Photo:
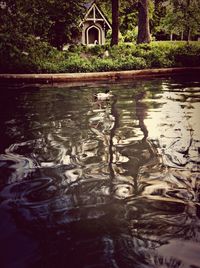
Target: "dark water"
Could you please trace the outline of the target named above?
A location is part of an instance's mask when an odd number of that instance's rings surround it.
[[[47,87],[16,85],[1,85],[0,112],[0,242],[0,267],[19,268],[62,267],[77,268],[176,267],[200,267],[200,120],[200,82],[196,78],[191,81],[178,79],[174,80],[163,80],[139,81],[105,84],[91,84],[79,87],[62,85]],[[115,96],[107,101],[94,101],[93,93],[102,92],[109,87]]]

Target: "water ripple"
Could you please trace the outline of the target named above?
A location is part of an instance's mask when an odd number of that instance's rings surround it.
[[[47,260],[43,258],[43,263],[54,263],[62,256],[65,263],[70,263],[72,267],[134,267],[168,267],[198,267],[200,235],[200,175],[199,171],[200,157],[200,143],[198,117],[200,109],[199,83],[184,83],[158,80],[125,83],[124,85],[110,84],[114,97],[110,100],[98,102],[93,100],[93,93],[103,91],[108,85],[74,88],[51,88],[28,92],[24,89],[21,95],[13,93],[11,97],[16,112],[3,111],[6,115],[0,121],[5,130],[0,149],[0,168],[1,172],[0,189],[0,211],[6,211],[15,223],[17,229],[27,230],[40,241],[38,250],[47,252]],[[182,246],[184,250],[175,255],[174,250]]]

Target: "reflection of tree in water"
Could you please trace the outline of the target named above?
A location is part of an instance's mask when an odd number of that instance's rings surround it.
[[[161,193],[157,192],[154,201],[154,196],[149,196],[150,199],[142,197],[144,188],[148,183],[149,172],[158,177],[159,172],[162,173],[162,167],[158,158],[156,150],[148,139],[148,131],[144,123],[147,111],[147,106],[142,101],[145,94],[142,92],[135,96],[135,113],[139,122],[138,125],[143,134],[143,138],[132,142],[126,145],[119,145],[120,138],[117,135],[117,129],[120,127],[119,122],[119,115],[117,111],[116,100],[111,103],[111,114],[115,119],[115,123],[110,131],[109,156],[110,161],[109,163],[111,183],[111,189],[112,196],[126,200],[126,206],[121,206],[118,204],[111,206],[112,210],[112,218],[107,218],[111,223],[114,232],[113,239],[113,244],[114,259],[120,267],[134,267],[141,267],[141,265],[153,265],[165,267],[182,267],[184,257],[181,253],[177,256],[171,252],[171,256],[165,255],[165,247],[170,239],[180,239],[180,237],[194,241],[194,244],[188,244],[186,250],[190,250],[194,247],[196,253],[199,249],[198,243],[200,238],[200,234],[198,228],[195,223],[200,210],[198,206],[197,207],[180,200],[171,200],[168,198],[162,198]],[[121,162],[116,160],[119,154],[127,159],[127,161]],[[195,265],[199,262],[196,255],[194,259],[191,263]],[[168,247],[173,250],[173,242]],[[141,181],[141,176],[146,176],[146,183],[143,177]],[[177,242],[178,245],[182,242]]]
[[[120,267],[132,267],[134,262],[134,267],[141,267],[141,265],[148,265],[147,267],[166,267],[181,267],[188,264],[198,265],[199,258],[198,256],[200,236],[199,227],[194,223],[200,219],[197,217],[191,218],[185,211],[185,203],[174,202],[167,200],[154,200],[146,198],[130,198],[126,204],[122,211],[118,208],[116,214],[113,220],[113,227],[115,221],[115,227],[120,229],[114,232],[117,236],[114,236],[115,240],[116,259]],[[180,244],[186,248],[180,253],[176,251]],[[200,207],[198,207],[198,215],[200,212]],[[187,259],[183,257],[187,253]],[[170,252],[168,255],[168,249]],[[121,215],[119,220],[119,215]]]
[[[171,240],[179,241],[179,245],[187,240],[191,242],[186,248],[187,252],[199,250],[200,235],[198,223],[200,215],[199,205],[185,201],[183,197],[187,197],[186,187],[187,175],[183,182],[177,175],[177,170],[167,174],[165,168],[160,165],[156,150],[149,139],[145,120],[148,110],[144,99],[146,95],[142,92],[135,95],[130,101],[131,110],[128,125],[123,118],[123,111],[128,108],[120,106],[118,97],[101,103],[101,108],[96,102],[87,112],[88,106],[81,113],[76,111],[80,108],[75,99],[67,109],[68,117],[57,120],[55,112],[54,119],[46,124],[47,118],[40,124],[46,126],[43,131],[41,141],[26,143],[27,157],[33,149],[38,162],[41,166],[16,185],[6,185],[1,197],[4,201],[4,193],[10,197],[9,205],[13,208],[13,215],[22,229],[26,230],[28,226],[32,233],[37,233],[40,246],[39,251],[44,253],[39,262],[50,267],[64,267],[60,262],[67,263],[69,268],[80,267],[118,267],[122,268],[131,267],[184,267],[184,255],[166,255],[165,246],[171,248]],[[183,198],[173,199],[175,195],[179,196],[178,190],[173,188],[175,179],[180,186]],[[196,253],[189,258],[191,265],[198,266]],[[22,154],[26,150],[19,146],[15,146],[15,152]],[[135,135],[135,130],[139,130],[140,136]],[[52,115],[55,110],[53,106]]]
[[[118,144],[117,148],[119,156],[123,158],[123,162],[118,161],[116,164],[120,171],[120,176],[124,177],[125,184],[121,187],[125,190],[120,192],[120,184],[117,189],[118,197],[122,198],[127,197],[133,195],[137,195],[141,193],[142,189],[138,183],[138,175],[141,168],[146,165],[149,165],[150,170],[150,162],[153,162],[154,165],[158,163],[157,155],[155,149],[149,140],[147,140],[148,135],[148,131],[144,123],[144,120],[147,115],[147,105],[141,100],[145,97],[145,92],[143,91],[135,95],[133,104],[134,109],[133,111],[138,121],[138,126],[136,125],[135,127],[139,127],[143,135],[142,139],[140,140],[137,139],[132,141],[127,144]],[[124,185],[127,184],[127,186]],[[125,194],[125,196],[122,195]]]
[[[147,114],[146,115],[147,106],[146,104],[142,102],[143,97],[144,99],[145,93],[146,92],[142,92],[138,93],[135,97],[135,99],[136,107],[135,105],[136,115],[137,117],[139,122],[139,126],[144,135],[143,139],[144,139],[145,141],[148,136],[148,131],[146,125],[144,124],[144,120]]]

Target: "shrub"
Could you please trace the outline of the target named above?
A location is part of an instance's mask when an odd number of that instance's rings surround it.
[[[141,57],[130,57],[132,58],[127,58],[122,61],[119,64],[119,68],[120,66],[119,71],[120,69],[123,70],[130,70],[143,69],[147,67],[147,65],[145,59]]]
[[[84,59],[78,56],[79,55],[75,55],[70,57],[64,61],[60,63],[59,68],[60,72],[69,72],[71,73],[76,72],[80,73],[81,72],[89,72],[93,71],[93,67],[91,65],[90,61],[88,59]]]
[[[10,44],[9,49],[3,46],[0,51],[0,72],[21,73],[45,72],[49,69],[46,62],[51,62],[55,64],[65,59],[64,54],[51,46],[47,43],[40,40],[32,36],[28,36],[24,42],[23,47],[17,47]]]
[[[88,52],[92,54],[92,55],[101,56],[99,55],[103,54],[104,48],[100,45],[95,45],[93,46],[92,46],[88,48]]]
[[[104,59],[99,58],[97,59],[94,61],[93,60],[94,70],[98,72],[105,71],[112,71],[117,69],[117,65],[114,63],[112,59],[108,58]]]
[[[140,44],[142,45],[138,45],[134,51],[133,49],[132,55],[136,57],[140,57],[144,59],[146,62],[146,67],[151,68],[158,68],[169,67],[173,66],[173,59],[169,57],[170,53],[169,47],[164,49],[162,47],[156,46],[149,44]]]
[[[74,53],[79,53],[81,49],[79,45],[73,44],[72,44],[68,47],[68,51]]]
[[[171,52],[171,58],[173,58],[175,66],[184,66],[189,67],[200,66],[200,47],[192,45],[186,45],[183,47],[179,47]]]
[[[29,36],[26,40],[23,47],[12,46],[9,42],[0,43],[0,72],[17,73],[36,73],[81,72],[107,71],[152,68],[173,67],[177,66],[181,67],[188,66],[200,66],[200,46],[197,41],[189,44],[189,45],[185,42],[153,42],[149,44],[133,45],[135,44],[121,44],[111,47],[107,45],[101,46],[98,45],[90,47],[79,45],[71,45],[68,51],[59,51],[51,46],[47,43],[37,39],[35,37]],[[106,57],[104,56],[107,49],[109,52]]]
[[[95,60],[93,64],[94,66],[94,70],[97,71],[109,71],[124,70],[139,69],[143,69],[146,67],[146,63],[144,59],[142,58],[137,58],[131,57],[133,58],[123,58],[123,60],[122,60],[119,58],[113,59],[109,58],[105,59],[99,59]]]
[[[147,52],[144,56],[145,60],[146,58],[147,66],[148,66],[152,68],[156,68],[169,67],[172,65],[172,61],[168,58],[168,53],[165,51],[161,50],[157,48],[153,48],[153,49]]]
[[[127,30],[126,34],[124,36],[124,42],[136,42],[137,38],[138,31],[138,27],[135,27],[135,29],[129,30]]]
[[[131,45],[127,44],[123,44],[123,45],[114,46],[109,49],[109,51],[111,58],[116,59],[118,59],[131,56],[132,52],[132,48],[133,49]]]

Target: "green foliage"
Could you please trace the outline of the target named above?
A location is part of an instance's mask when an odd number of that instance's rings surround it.
[[[143,69],[147,67],[146,60],[144,58],[140,57],[135,57],[131,56],[133,57],[128,57],[123,59],[123,60],[119,62],[119,70],[132,70]]]
[[[105,48],[100,45],[97,45],[89,47],[88,52],[89,52],[93,55],[99,56],[103,54],[104,50],[104,49]]]
[[[4,54],[0,52],[0,73],[44,73],[89,72],[131,70],[150,68],[181,67],[188,66],[200,66],[200,46],[199,42],[191,42],[188,46],[188,42],[153,42],[150,44],[145,44],[135,45],[131,43],[129,44],[121,44],[117,46],[110,47],[106,46],[94,46],[88,47],[80,45],[76,46],[73,46],[67,51],[62,52],[52,47],[46,42],[40,40],[36,40],[35,37],[29,37],[27,40],[26,48],[23,52],[15,47],[9,47],[10,54]]]
[[[163,30],[161,29],[160,28],[160,22],[163,17],[165,17],[166,13],[166,8],[163,0],[155,0],[153,1],[154,7],[153,5],[154,10],[153,11],[152,18],[150,19],[151,33],[153,36],[158,35],[159,37],[159,32]]]
[[[93,71],[90,61],[88,59],[82,58],[79,55],[75,54],[73,55],[72,55],[68,58],[59,64],[59,68],[60,72],[67,72],[72,73],[77,72],[75,73],[85,72],[89,72]]]
[[[137,39],[138,31],[138,27],[135,27],[135,28],[131,30],[127,30],[124,36],[124,41],[127,42],[133,42],[135,43]]]
[[[137,45],[137,50],[135,51],[136,55],[142,57],[144,60],[145,58],[146,63],[149,68],[158,68],[169,67],[173,65],[172,61],[169,58],[170,51],[165,48],[166,49],[162,49],[162,48],[158,46],[154,46],[147,44],[142,44],[138,46]]]
[[[131,31],[137,26],[138,20],[138,12],[137,7],[138,1],[136,0],[132,0],[128,1],[121,1],[120,10],[120,32],[124,35],[125,35],[127,31]]]
[[[74,53],[79,53],[83,50],[84,46],[82,45],[71,44],[70,46],[69,44],[68,51]]]
[[[160,20],[160,24],[157,26],[157,30],[160,31],[164,31],[165,33],[172,34],[182,35],[182,38],[183,36],[185,40],[190,40],[193,35],[197,34],[200,30],[199,26],[200,18],[200,2],[196,0],[185,0],[179,1],[175,0],[172,0],[168,1],[163,1],[167,3],[165,3],[165,14],[162,13],[162,16]]]
[[[123,59],[125,56],[126,58],[129,57],[131,55],[132,49],[134,49],[135,46],[131,44],[121,44],[117,46],[114,46],[109,49],[110,57],[114,59],[118,58],[119,59]]]
[[[63,0],[49,0],[48,4],[48,13],[49,23],[48,40],[51,44],[59,49],[62,49],[63,45],[67,43],[72,43],[75,38],[80,35],[80,30],[78,26],[83,15],[85,10],[83,5],[85,1],[83,0],[76,1],[70,0],[67,1]]]
[[[192,44],[186,44],[188,45],[176,47],[178,48],[176,49],[172,49],[172,50],[170,54],[170,59],[171,57],[173,61],[176,66],[185,66],[189,67],[194,66],[200,66],[200,46],[196,46]]]
[[[26,41],[27,37],[32,36],[38,37],[42,40],[47,42],[59,49],[62,49],[63,45],[75,39],[79,34],[79,23],[84,13],[84,5],[85,0],[74,1],[70,0],[67,1],[63,0],[45,0],[41,1],[35,0],[30,1],[16,0],[8,0],[3,8],[0,5],[0,39],[1,43],[5,43],[22,51],[26,45]]]
[[[99,58],[93,61],[94,68],[94,71],[100,72],[103,71],[110,71],[117,70],[117,65],[112,59],[108,58],[109,59],[103,59]]]
[[[1,47],[0,52],[0,72],[4,73],[6,72],[19,73],[46,72],[51,69],[56,72],[55,66],[53,69],[53,66],[60,62],[64,60],[64,53],[60,52],[56,49],[51,46],[46,42],[37,39],[33,36],[28,36],[24,45],[24,49],[23,51],[15,46],[8,43],[6,47],[4,43]],[[47,62],[51,62],[51,64],[47,64]],[[7,53],[4,52],[7,51]]]
[[[181,10],[179,10],[176,12],[174,12],[173,6],[169,5],[167,8],[166,15],[160,20],[160,24],[157,29],[160,30],[161,30],[168,34],[175,34],[179,35],[180,33],[184,31],[184,27],[183,20],[184,18]]]

